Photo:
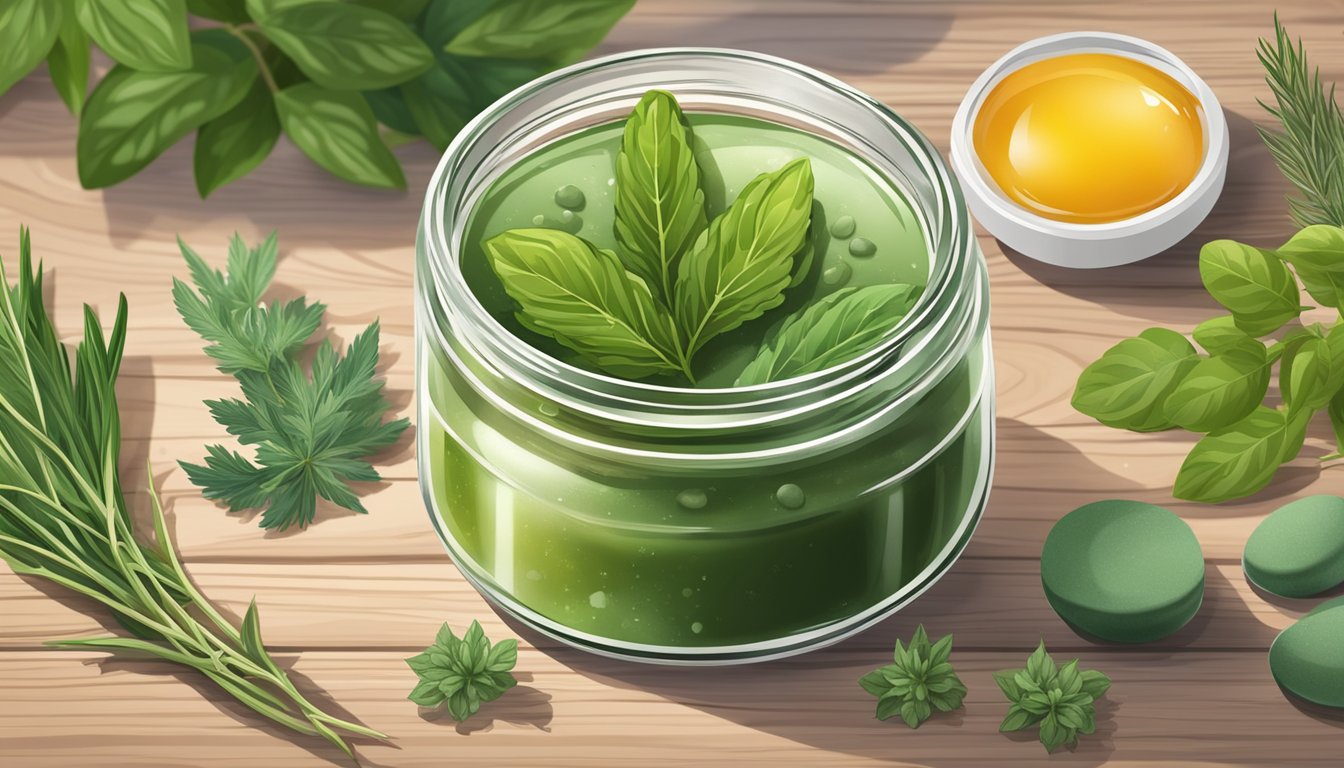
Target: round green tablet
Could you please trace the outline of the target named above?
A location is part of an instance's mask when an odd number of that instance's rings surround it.
[[[1320,606],[1280,633],[1271,646],[1269,654],[1270,669],[1278,684],[1291,693],[1310,702],[1333,707],[1344,707],[1344,644],[1339,641],[1344,635],[1344,600],[1334,600]]]
[[[1286,597],[1305,597],[1321,593],[1344,582],[1344,499],[1334,496],[1318,495],[1295,500],[1274,511],[1253,531],[1246,544],[1243,557],[1243,569],[1248,579],[1257,586],[1273,594]]]
[[[1046,538],[1041,557],[1041,575],[1046,596],[1057,614],[1078,631],[1112,642],[1137,643],[1153,641],[1176,632],[1196,614],[1203,600],[1204,564],[1200,547],[1190,527],[1170,510],[1146,503],[1123,500],[1105,500],[1081,506],[1058,521]]]

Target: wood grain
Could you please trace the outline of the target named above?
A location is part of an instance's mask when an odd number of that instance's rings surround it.
[[[1249,0],[1173,0],[1118,3],[893,2],[874,0],[641,0],[600,51],[679,45],[742,47],[784,56],[832,73],[892,105],[946,150],[950,119],[967,85],[994,59],[1024,39],[1066,30],[1098,29],[1142,36],[1169,47],[1202,74],[1223,101],[1231,129],[1232,154],[1226,190],[1214,213],[1184,243],[1144,263],[1095,273],[1040,266],[980,235],[990,270],[998,396],[998,470],[988,512],[966,555],[934,589],[898,616],[838,646],[797,659],[744,669],[696,671],[647,668],[596,659],[559,646],[498,617],[452,568],[426,520],[409,436],[379,458],[386,482],[364,488],[368,517],[325,508],[310,531],[271,535],[201,499],[176,466],[223,436],[199,402],[235,392],[173,312],[168,279],[184,272],[174,239],[178,234],[216,264],[234,230],[252,240],[279,229],[282,253],[274,297],[307,296],[328,303],[328,332],[344,341],[380,317],[389,394],[401,415],[413,411],[413,240],[422,192],[438,156],[424,144],[398,148],[410,183],[404,194],[362,190],[334,182],[283,140],[260,170],[203,202],[195,199],[188,140],[126,184],[95,192],[80,189],[74,164],[74,124],[40,72],[0,97],[0,233],[27,224],[52,276],[55,319],[68,340],[78,338],[81,303],[109,311],[124,290],[132,309],[121,395],[126,437],[122,465],[135,505],[144,509],[147,464],[168,502],[179,549],[202,589],[235,613],[256,594],[268,642],[350,713],[396,736],[395,747],[362,745],[368,764],[391,766],[864,765],[1035,766],[1045,761],[1038,744],[995,733],[1004,706],[987,673],[1019,663],[1039,638],[1114,677],[1097,736],[1049,761],[1070,766],[1337,766],[1344,737],[1338,717],[1294,705],[1272,684],[1263,655],[1274,635],[1314,602],[1270,600],[1247,587],[1238,567],[1244,539],[1265,514],[1291,496],[1344,492],[1344,468],[1319,465],[1332,440],[1327,426],[1314,428],[1305,451],[1269,489],[1243,502],[1212,507],[1173,502],[1169,486],[1192,438],[1178,433],[1139,435],[1105,429],[1074,412],[1067,402],[1079,370],[1117,340],[1154,324],[1186,329],[1215,311],[1200,286],[1194,257],[1201,242],[1223,236],[1272,246],[1289,235],[1284,184],[1254,131],[1267,90],[1254,57],[1255,40],[1270,29],[1271,5]],[[332,749],[264,726],[199,681],[146,662],[46,650],[43,640],[103,632],[104,614],[51,588],[0,571],[0,767],[320,765],[341,762]],[[1039,588],[1036,558],[1048,527],[1070,508],[1102,497],[1130,497],[1169,505],[1192,525],[1208,559],[1206,602],[1197,621],[1166,642],[1135,648],[1099,647],[1075,635],[1050,611]],[[418,711],[404,697],[413,681],[401,661],[446,621],[461,626],[480,617],[492,636],[519,635],[521,687],[461,728]],[[886,659],[892,642],[920,622],[957,636],[957,662],[971,690],[965,711],[915,730],[876,721],[854,679]],[[1344,2],[1280,2],[1279,15],[1305,42],[1324,79],[1344,82]]]

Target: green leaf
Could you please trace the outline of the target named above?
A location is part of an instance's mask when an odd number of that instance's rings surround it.
[[[1069,729],[1060,724],[1053,713],[1045,716],[1041,722],[1039,735],[1041,743],[1045,746],[1047,752],[1051,752],[1069,740]]]
[[[734,386],[748,386],[795,377],[832,367],[858,356],[875,346],[894,329],[916,303],[920,291],[919,287],[903,284],[884,284],[858,288],[846,288],[827,295],[789,317],[769,345],[764,346],[738,377]]]
[[[74,12],[73,0],[64,2],[58,37],[47,56],[48,69],[55,89],[71,113],[76,116],[80,116],[86,99],[90,66],[90,43]],[[0,19],[0,31],[5,23]]]
[[[378,122],[400,133],[416,136],[422,132],[416,124],[400,87],[365,91],[363,94]]]
[[[505,639],[491,647],[486,658],[485,670],[492,673],[507,672],[515,667],[517,660],[517,641],[513,639]]]
[[[621,148],[616,158],[615,231],[619,251],[628,269],[644,279],[664,303],[671,304],[677,259],[689,250],[708,225],[698,166],[694,157],[682,112],[674,96],[666,91],[652,90],[645,93],[625,122]]]
[[[611,28],[633,5],[634,0],[567,0],[561,3],[550,0],[496,0],[488,9],[462,30],[443,48],[447,52],[456,55],[528,59],[547,58],[563,64],[575,61],[589,49],[598,44]]]
[[[1196,326],[1192,333],[1194,340],[1210,354],[1216,354],[1231,348],[1244,346],[1247,342],[1255,339],[1237,326],[1233,317],[1228,314],[1210,319]]]
[[[629,378],[683,371],[678,334],[672,318],[655,300],[646,284],[627,273],[616,255],[568,233],[550,229],[533,228],[509,230],[486,241],[485,248],[493,268],[510,296],[522,307],[518,317],[528,327],[557,340],[606,372]]]
[[[1191,368],[1165,400],[1164,415],[1170,422],[1190,431],[1207,432],[1227,426],[1247,416],[1263,401],[1269,384],[1271,363],[1262,344],[1249,338],[1237,346],[1229,346],[1212,357],[1202,359]]]
[[[1328,414],[1336,440],[1337,453],[1344,454],[1344,390],[1335,394],[1328,405]]]
[[[1296,267],[1306,267],[1314,271],[1333,273],[1344,273],[1344,228],[1327,224],[1318,224],[1303,228],[1291,237],[1276,253],[1283,259]]]
[[[346,0],[352,4],[367,7],[374,8],[403,21],[413,21],[418,17],[428,4],[429,0]]]
[[[1102,673],[1095,670],[1085,670],[1081,672],[1081,691],[1089,696],[1094,700],[1100,699],[1107,691],[1111,684],[1110,679]]]
[[[437,149],[444,150],[477,111],[471,100],[470,82],[458,66],[450,62],[438,62],[433,68],[401,86],[401,93],[416,127]]]
[[[446,698],[435,681],[427,680],[420,680],[408,696],[408,699],[421,706],[430,707],[435,707],[443,703]]]
[[[246,24],[250,19],[246,11],[245,0],[187,0],[187,8],[190,14],[219,21],[236,24]]]
[[[1054,679],[1057,673],[1057,667],[1042,641],[1028,659],[1025,669],[1028,676],[1037,683],[1043,686]]]
[[[240,629],[240,638],[244,649],[254,661],[261,662],[268,657],[260,635],[259,620],[255,598],[253,598],[244,616]]]
[[[869,693],[875,696],[881,697],[892,688],[892,684],[888,680],[884,673],[885,667],[881,669],[872,671],[866,674],[859,679],[859,683],[862,688]]]
[[[1017,731],[1027,727],[1035,722],[1038,717],[1027,711],[1015,703],[1011,705],[1007,714],[999,726],[999,731],[1004,733]]]
[[[269,155],[279,137],[280,125],[271,93],[260,78],[256,78],[242,100],[230,110],[201,126],[197,135],[194,157],[194,173],[198,191],[203,200],[215,190],[250,173]]]
[[[1171,428],[1174,424],[1165,416],[1165,400],[1199,360],[1196,351],[1185,337],[1164,328],[1150,328],[1113,346],[1081,373],[1072,400],[1073,408],[1108,426],[1139,431],[1153,431]]]
[[[1175,497],[1188,500],[1215,503],[1250,495],[1262,489],[1269,483],[1280,464],[1296,456],[1302,445],[1309,413],[1291,418],[1286,412],[1261,406],[1244,419],[1207,435],[1196,444],[1180,468],[1173,491]]]
[[[1010,701],[1016,701],[1023,697],[1023,692],[1016,683],[1014,679],[1018,670],[1005,670],[992,673],[992,677],[1000,689]]]
[[[196,128],[233,108],[245,95],[258,70],[252,57],[229,50],[228,40],[242,49],[242,45],[221,30],[204,30],[193,35],[191,68],[180,72],[137,72],[123,65],[115,66],[93,91],[81,115],[77,151],[80,180],[84,188],[106,187],[124,180],[144,168],[162,152]]]
[[[176,72],[193,68],[195,51],[190,39],[187,21],[187,8],[185,0],[76,0],[79,20],[92,39],[114,60],[132,69],[144,72]]]
[[[62,9],[61,3],[54,0],[9,0],[0,4],[0,95],[5,92],[30,72],[46,57],[56,41],[62,25],[61,13]]]
[[[274,96],[281,125],[285,133],[307,155],[324,168],[343,179],[374,187],[405,188],[405,179],[397,159],[380,139],[375,118],[368,104],[360,94],[348,91],[331,91],[312,83],[302,83],[282,90]]]
[[[265,15],[258,23],[276,46],[293,59],[302,71],[318,84],[332,90],[371,90],[398,85],[429,69],[434,63],[433,54],[401,20],[373,8],[348,4],[318,3],[288,7]]]
[[[796,254],[803,248],[810,225],[814,182],[809,159],[800,158],[773,172],[761,174],[748,183],[729,208],[714,220],[691,252],[680,260],[675,291],[675,315],[686,340],[686,357],[692,357],[707,341],[767,312],[783,303],[783,293],[792,278]]]
[[[1344,386],[1344,359],[1335,360],[1329,342],[1324,338],[1312,336],[1297,340],[1288,345],[1281,360],[1279,373],[1280,391],[1290,412],[1305,410],[1317,410],[1326,406],[1334,395]]]
[[[1257,248],[1228,240],[1219,240],[1208,243],[1201,249],[1199,267],[1203,283],[1214,299],[1231,311],[1238,327],[1254,336],[1263,336],[1276,330],[1290,320],[1297,317],[1301,311],[1299,290],[1291,274],[1280,260]]]

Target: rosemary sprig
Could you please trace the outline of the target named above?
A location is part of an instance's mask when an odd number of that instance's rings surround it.
[[[1299,190],[1300,196],[1289,199],[1290,213],[1301,227],[1317,224],[1344,226],[1344,117],[1335,99],[1335,87],[1323,84],[1318,69],[1310,68],[1300,38],[1294,43],[1275,14],[1275,35],[1272,42],[1261,38],[1257,54],[1276,102],[1273,106],[1261,101],[1261,106],[1280,122],[1282,131],[1256,126],[1282,173]]]
[[[74,369],[44,307],[41,268],[32,269],[28,231],[21,230],[18,284],[0,289],[0,556],[15,573],[47,579],[107,606],[131,635],[52,641],[55,647],[108,649],[144,653],[195,669],[255,712],[295,731],[324,737],[354,759],[352,748],[338,731],[385,740],[383,733],[329,715],[302,695],[262,645],[255,602],[249,607],[239,628],[222,617],[196,589],[177,557],[151,482],[154,541],[137,539],[117,472],[120,443],[119,414],[114,390],[126,334],[127,305],[123,295],[110,336],[105,338],[96,314],[85,306],[84,337],[74,354]]]

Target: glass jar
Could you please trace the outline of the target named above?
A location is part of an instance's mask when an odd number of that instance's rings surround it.
[[[963,550],[984,508],[992,471],[994,424],[986,272],[959,189],[929,140],[885,106],[829,77],[782,59],[738,51],[683,49],[633,52],[577,65],[532,82],[502,99],[469,124],[444,155],[427,191],[419,234],[417,264],[418,473],[430,515],[457,567],[486,597],[528,625],[566,643],[609,656],[675,663],[727,663],[780,657],[831,643],[877,622],[927,590]],[[460,261],[467,218],[493,180],[518,161],[564,136],[625,117],[645,90],[671,90],[686,111],[760,117],[823,137],[865,161],[908,198],[923,230],[929,263],[927,286],[912,313],[881,343],[853,360],[806,376],[751,387],[703,389],[621,380],[568,364],[522,341],[489,313],[464,281]]]

